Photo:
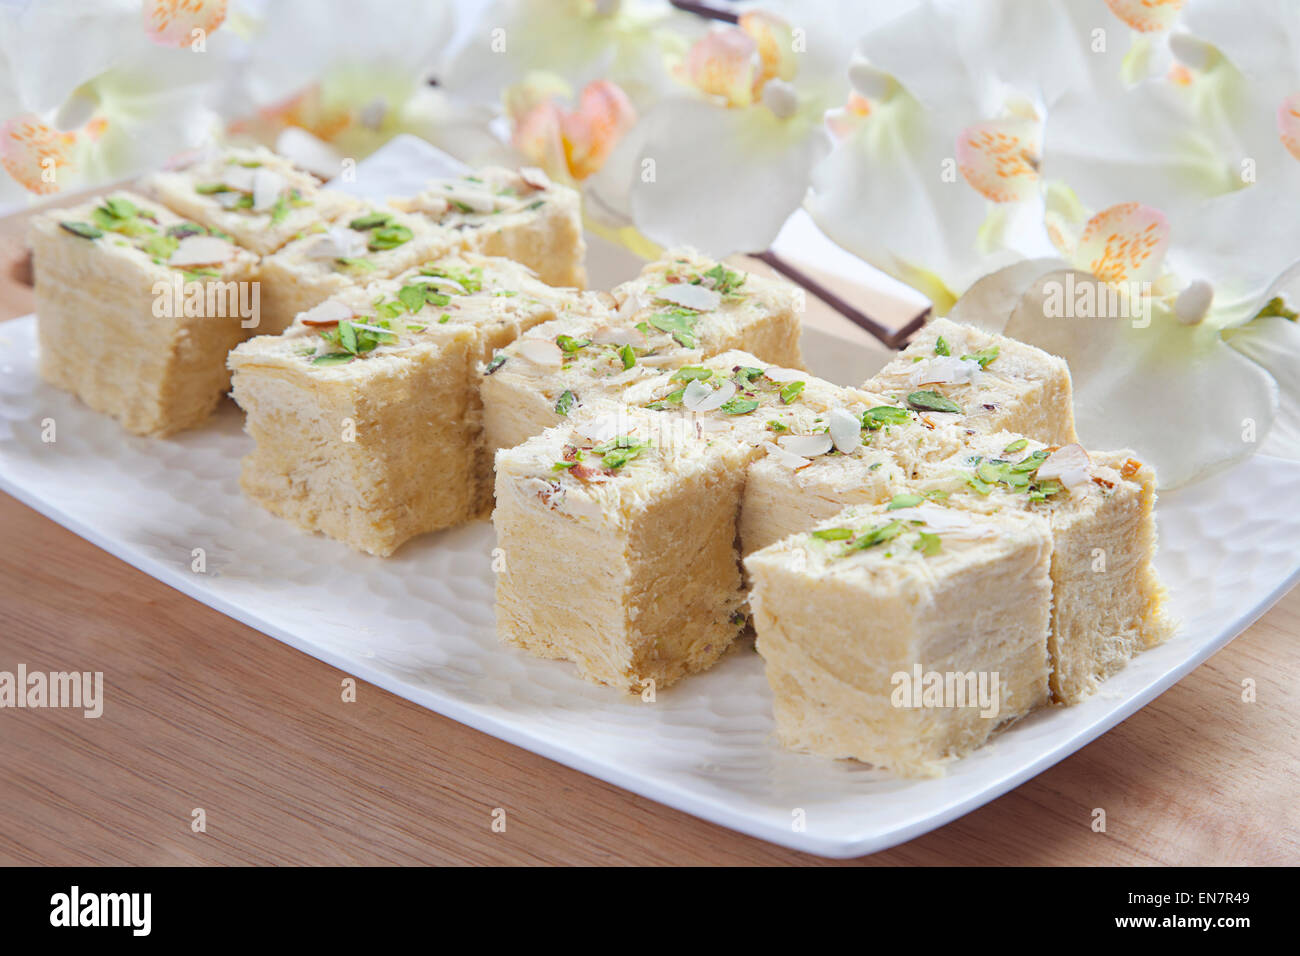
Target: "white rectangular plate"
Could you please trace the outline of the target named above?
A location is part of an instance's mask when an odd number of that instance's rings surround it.
[[[416,540],[388,560],[365,556],[331,540],[301,533],[240,496],[237,480],[240,457],[250,449],[238,410],[228,403],[210,425],[164,441],[132,437],[70,396],[42,383],[35,372],[35,319],[29,317],[0,324],[0,488],[104,549],[169,585],[303,652],[468,725],[699,817],[781,844],[827,856],[856,857],[908,840],[982,805],[1075,751],[1139,709],[1232,639],[1295,583],[1300,539],[1300,465],[1257,456],[1231,471],[1162,497],[1158,508],[1162,546],[1158,564],[1183,627],[1174,640],[1140,658],[1079,707],[1043,711],[1013,727],[937,781],[908,781],[850,762],[833,762],[786,752],[774,742],[768,688],[753,645],[739,647],[712,670],[661,693],[653,704],[583,682],[568,663],[537,660],[497,642],[493,626],[492,528],[485,522]],[[804,343],[814,372],[831,358],[843,370],[853,357],[844,342],[807,330]],[[194,548],[205,551],[206,573],[192,572]],[[878,359],[863,348],[861,380]],[[804,811],[806,829],[792,827],[796,809]]]

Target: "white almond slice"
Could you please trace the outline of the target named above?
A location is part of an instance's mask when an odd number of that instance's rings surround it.
[[[633,327],[603,325],[593,330],[590,337],[594,343],[602,345],[645,347],[647,343],[647,337],[641,331]]]
[[[655,367],[679,367],[681,363],[681,353],[675,354],[671,352],[657,355],[649,355],[638,357],[638,366]]]
[[[222,177],[222,183],[232,189],[245,193],[251,193],[254,189],[255,174],[260,168],[253,168],[236,165],[230,165],[225,171]]]
[[[650,303],[641,293],[631,293],[617,309],[617,314],[619,318],[628,318],[637,314],[647,308]]]
[[[600,504],[589,495],[575,488],[566,488],[562,497],[559,502],[559,508],[566,513],[575,517],[597,519],[603,515],[603,510]]]
[[[355,257],[364,255],[366,248],[366,238],[352,230],[335,226],[323,233],[317,234],[315,242],[309,245],[304,254],[307,259],[324,260]]]
[[[923,384],[971,384],[981,371],[980,363],[971,359],[963,359],[951,356],[939,356],[916,363],[910,371],[908,379],[910,385],[915,386]]]
[[[792,454],[806,458],[812,458],[827,454],[834,447],[833,438],[828,434],[822,433],[813,435],[801,435],[783,436],[778,439],[779,445],[786,451]]]
[[[235,254],[235,247],[229,242],[213,236],[190,236],[180,240],[176,249],[168,259],[169,265],[176,267],[197,266],[223,263]]]
[[[244,197],[243,193],[232,191],[224,191],[226,192],[215,193],[212,197],[217,203],[225,209],[234,209]]]
[[[686,308],[703,312],[715,311],[721,305],[721,295],[716,291],[703,286],[686,283],[670,284],[654,293],[656,297]]]
[[[829,428],[829,434],[836,449],[846,455],[851,454],[862,446],[861,435],[862,422],[859,417],[842,408],[832,408],[828,414]]]
[[[689,383],[683,394],[683,406],[693,412],[710,412],[718,409],[735,395],[737,388],[734,382],[727,380],[715,391],[696,378]]]
[[[468,207],[473,213],[490,213],[498,207],[496,197],[486,194],[480,190],[472,187],[473,184],[466,184],[443,191],[442,195],[448,202],[455,203]]]
[[[550,369],[560,369],[563,361],[563,352],[555,343],[545,339],[533,338],[526,338],[519,341],[518,354],[535,365]]]
[[[334,324],[351,318],[354,314],[352,309],[337,299],[327,299],[319,304],[299,314],[298,321],[303,324],[311,326],[322,326]]]
[[[354,328],[372,332],[377,334],[388,335],[394,334],[394,330],[390,328],[385,328],[378,326],[357,322],[352,323]]]
[[[1038,468],[1036,473],[1038,479],[1057,479],[1070,490],[1090,480],[1092,462],[1086,450],[1079,443],[1072,443],[1061,447],[1051,454]]]
[[[792,470],[796,470],[811,464],[811,460],[790,452],[776,444],[767,443],[763,446],[769,457],[778,463]]]
[[[552,182],[546,173],[541,168],[530,166],[525,166],[518,169],[520,179],[526,184],[536,190],[543,190],[548,189],[552,186]]]
[[[895,513],[898,518],[910,521],[915,520],[923,521],[930,531],[938,534],[961,539],[976,540],[996,537],[997,530],[987,524],[981,524],[962,512],[926,502],[907,509],[900,509]]]
[[[780,367],[776,366],[771,366],[764,370],[764,375],[772,381],[782,383],[800,380],[806,380],[809,374],[805,371]]]
[[[273,207],[281,196],[287,184],[286,180],[281,174],[266,168],[256,168],[252,183],[253,207],[254,211],[265,211]]]

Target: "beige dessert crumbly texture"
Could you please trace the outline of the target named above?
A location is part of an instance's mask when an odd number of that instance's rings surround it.
[[[386,557],[414,535],[456,525],[476,517],[481,508],[476,467],[476,427],[468,385],[476,341],[470,326],[432,324],[414,331],[378,336],[381,343],[356,356],[321,338],[317,329],[297,325],[282,335],[253,338],[230,354],[234,397],[246,414],[246,429],[257,444],[242,464],[241,485],[245,493],[267,509],[306,530],[319,531],[359,550]],[[377,334],[360,330],[361,348]],[[341,325],[327,330],[338,337]]]
[[[1066,444],[1076,441],[1070,371],[1063,359],[1005,336],[941,318],[930,321],[901,353],[862,385],[865,390],[887,396],[891,401],[928,411],[931,416],[978,433],[1009,431],[1052,444]],[[933,395],[956,405],[948,412],[934,407]]]
[[[34,257],[40,372],[45,381],[72,392],[94,410],[114,416],[130,433],[163,437],[207,420],[229,385],[225,354],[254,330],[245,327],[240,303],[256,270],[257,257],[137,194],[119,190],[100,199],[34,216],[29,237]],[[251,307],[253,301],[245,295],[242,305]]]
[[[950,507],[1004,517],[1014,509],[1041,516],[1050,524],[1054,545],[1051,567],[1054,601],[1050,642],[1053,699],[1071,705],[1096,692],[1101,681],[1121,670],[1134,655],[1167,640],[1173,626],[1162,606],[1164,591],[1153,564],[1157,546],[1154,471],[1127,451],[1084,453],[1077,473],[1065,476],[1071,487],[1061,480],[1039,477],[1046,466],[1028,470],[1039,459],[1051,463],[1051,447],[1004,432],[973,438],[970,447],[947,460],[923,465],[912,489],[942,495]]]
[[[676,250],[647,265],[639,277],[616,288],[610,296],[590,296],[570,306],[555,322],[532,329],[486,364],[481,389],[488,447],[495,449],[512,447],[573,414],[591,399],[615,400],[625,389],[674,369],[732,349],[745,349],[769,362],[798,367],[801,363],[796,289],[788,283],[738,271],[688,250]]]
[[[359,200],[341,192],[321,188],[317,179],[271,151],[259,147],[250,149],[232,148],[202,159],[182,169],[156,173],[142,179],[140,190],[183,216],[230,235],[240,246],[266,257],[306,230],[364,209]]]
[[[337,294],[374,281],[390,278],[445,252],[442,238],[422,218],[379,207],[362,207],[328,223],[321,223],[303,232],[261,262],[262,308],[260,331],[264,334],[277,334],[289,326],[296,315]]]
[[[582,227],[580,195],[574,189],[551,182],[541,170],[529,168],[513,169],[487,167],[458,178],[432,180],[417,196],[392,200],[393,206],[424,218],[431,225],[446,251],[470,251],[513,259],[531,268],[542,281],[552,286],[586,288],[585,256],[586,248]]]
[[[941,774],[945,763],[983,744],[995,729],[1030,712],[1047,699],[1051,536],[1045,519],[1013,511],[994,517],[957,512],[930,503],[890,511],[887,506],[853,506],[811,532],[789,537],[746,558],[757,643],[773,693],[778,738],[788,747],[828,757],[858,759],[909,777]],[[952,694],[927,700],[922,688],[933,673]],[[987,692],[980,700],[979,681]]]
[[[497,454],[494,522],[504,566],[498,573],[496,600],[497,631],[505,642],[541,656],[575,661],[583,677],[631,692],[663,687],[715,663],[742,630],[744,595],[735,543],[737,510],[747,452],[731,439],[701,437],[652,412],[613,405],[593,405],[574,419]]]

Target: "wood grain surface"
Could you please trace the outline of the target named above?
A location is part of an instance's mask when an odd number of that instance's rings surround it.
[[[166,587],[0,493],[0,669],[104,671],[106,708],[99,720],[64,710],[0,710],[0,864],[814,864],[830,862],[776,847],[685,815],[475,731],[362,682],[354,704],[342,701],[343,674]],[[1300,593],[1297,588],[1224,650],[1136,715],[1076,754],[991,804],[920,838],[856,864],[1300,864],[1300,724],[1295,709],[1300,671]],[[12,222],[0,225],[0,319],[31,312],[30,292],[21,282],[23,250]],[[813,306],[808,322],[850,337],[855,327]],[[1106,833],[1092,831],[1094,808],[1106,810]],[[1242,702],[1242,680],[1256,681],[1257,700]],[[192,813],[202,808],[207,830],[193,832]],[[505,810],[505,832],[492,828],[496,810]]]

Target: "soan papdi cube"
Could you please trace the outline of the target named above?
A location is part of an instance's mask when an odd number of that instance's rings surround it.
[[[479,503],[477,513],[485,517],[491,506],[492,480],[492,455],[495,449],[484,442],[482,431],[482,405],[478,389],[478,366],[525,331],[551,319],[568,308],[578,307],[585,294],[544,285],[525,266],[507,259],[467,253],[435,259],[390,280],[377,281],[364,288],[352,288],[299,315],[298,322],[319,328],[341,320],[369,316],[382,320],[401,320],[411,325],[436,325],[467,328],[472,335],[470,376],[462,382],[471,423]]]
[[[1054,592],[1053,626],[1049,644],[1053,662],[1052,689],[1054,700],[1071,705],[1095,692],[1100,682],[1122,668],[1137,652],[1165,641],[1173,628],[1161,606],[1164,592],[1153,565],[1157,542],[1154,513],[1155,473],[1126,451],[1089,453],[1076,444],[1055,448],[1005,432],[975,438],[967,450],[946,461],[923,465],[912,489],[918,493],[943,495],[951,507],[1000,515],[1014,509],[1041,516],[1049,522],[1054,540],[1052,572]]]
[[[659,688],[714,663],[742,630],[744,596],[735,543],[737,505],[744,479],[745,452],[734,440],[697,436],[694,430],[677,427],[670,416],[611,405],[594,407],[516,447],[499,451],[496,461],[496,508],[492,517],[505,563],[497,582],[497,624],[502,640],[541,656],[575,661],[584,678],[638,693],[651,681]]]
[[[1006,430],[1052,444],[1066,444],[1076,441],[1070,373],[1065,360],[1010,338],[940,318],[931,321],[918,333],[912,343],[862,387],[887,396],[895,403],[931,413],[934,418],[946,420],[980,434]]]
[[[430,181],[422,192],[413,197],[392,200],[394,206],[427,219],[448,250],[458,249],[513,259],[532,268],[543,282],[556,286],[582,288],[586,286],[585,253],[579,193],[568,187],[552,183],[541,169],[526,167],[516,170],[488,166],[458,178]]]
[[[154,174],[141,181],[142,190],[177,213],[232,236],[240,246],[266,256],[317,224],[329,222],[363,207],[353,196],[321,188],[314,176],[293,166],[288,160],[261,147],[252,149],[229,149],[202,159],[182,169]]]
[[[288,327],[296,315],[317,305],[328,297],[375,280],[390,278],[445,251],[441,237],[421,218],[378,206],[348,213],[334,221],[316,224],[261,261],[262,317],[261,332],[274,335]]]
[[[253,278],[257,257],[231,243],[228,236],[187,221],[137,194],[118,190],[104,198],[34,217],[29,237],[33,248],[41,374],[48,382],[72,392],[93,409],[111,415],[133,434],[161,436],[197,425],[209,416],[230,384],[225,355],[253,332],[258,306]]]
[[[1013,511],[992,518],[925,503],[911,507],[853,506],[809,533],[792,536],[744,559],[753,585],[750,599],[760,652],[773,693],[777,734],[791,748],[833,758],[854,758],[910,777],[941,773],[944,763],[983,744],[995,729],[1047,701],[1051,537],[1045,519]]]
[[[359,550],[385,557],[414,535],[459,524],[476,516],[481,505],[476,473],[476,426],[468,384],[476,341],[473,329],[465,325],[406,322],[402,317],[382,318],[373,315],[310,326],[299,323],[281,336],[260,336],[230,353],[234,397],[247,414],[246,428],[257,446],[243,461],[241,487],[255,501],[306,530],[321,532]]]
[[[690,415],[701,432],[727,432],[761,450],[750,469],[740,519],[742,553],[750,553],[794,532],[806,530],[850,504],[868,504],[889,500],[913,475],[915,462],[932,457],[946,457],[964,447],[965,432],[950,425],[930,422],[927,415],[884,403],[885,399],[857,389],[838,386],[799,370],[772,365],[747,352],[730,351],[632,386],[624,392],[624,401],[654,410]]]
[[[746,349],[771,362],[797,366],[799,325],[795,310],[795,287],[731,269],[692,253],[678,252],[647,266],[640,277],[613,290],[613,308],[595,296],[583,307],[574,307],[565,321],[537,328],[500,353],[485,367],[482,387],[487,437],[490,447],[510,447],[559,422],[590,398],[614,398],[630,386],[660,374],[666,369],[697,363],[703,358],[734,349]]]

